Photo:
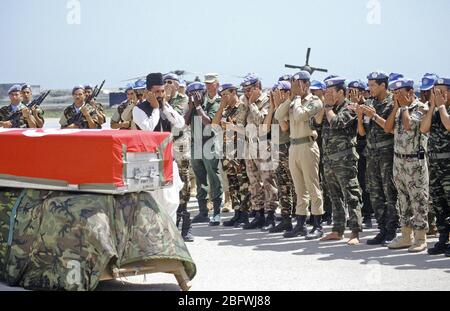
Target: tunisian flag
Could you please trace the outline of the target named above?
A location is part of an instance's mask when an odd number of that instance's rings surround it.
[[[172,141],[170,133],[162,133],[139,131],[102,130],[78,130],[4,129],[0,129],[0,175],[8,175],[30,179],[40,179],[65,182],[70,185],[109,185],[120,188],[124,186],[124,162],[126,153],[133,153],[146,152],[158,154],[158,158],[163,160],[162,171],[163,186],[173,183],[173,168]]]

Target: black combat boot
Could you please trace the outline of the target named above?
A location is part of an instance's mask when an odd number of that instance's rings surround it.
[[[182,219],[183,213],[181,212],[177,212],[176,217],[176,226],[178,230],[181,230],[180,225]]]
[[[265,223],[265,218],[264,209],[260,209],[260,210],[256,212],[255,218],[249,223],[245,225],[244,225],[243,229],[246,230],[253,230],[259,228],[259,229],[263,228],[263,227]]]
[[[192,229],[190,217],[190,213],[186,212],[184,212],[182,219],[182,229],[181,233],[182,237],[185,242],[193,242],[194,240],[194,238],[191,232]]]
[[[385,228],[381,228],[379,233],[372,239],[367,240],[367,245],[381,245],[385,242],[386,238],[386,236],[387,232]]]
[[[223,226],[228,227],[234,227],[240,218],[241,216],[241,211],[237,210],[236,209],[234,217],[227,221],[223,222]]]
[[[428,249],[428,254],[431,255],[438,255],[445,254],[448,249],[447,242],[448,244],[449,238],[449,232],[443,231],[441,231],[439,235],[439,241],[435,244],[433,248]]]
[[[292,231],[293,229],[292,221],[290,216],[288,215],[283,215],[281,222],[276,226],[268,231],[270,232],[268,233],[281,233],[285,231]]]
[[[262,231],[268,232],[269,231],[274,228],[275,228],[276,223],[275,222],[275,211],[269,211],[265,220],[265,223],[262,229]]]
[[[205,201],[203,202],[199,202],[199,214],[193,218],[192,222],[193,224],[200,223],[208,223],[210,222],[210,218],[208,217],[208,213],[209,211],[207,207],[207,202]]]
[[[392,229],[390,229],[388,228],[385,238],[385,239],[382,244],[382,246],[386,247],[391,243],[392,243],[397,236],[396,228]]]
[[[287,231],[289,232],[284,233],[283,237],[286,238],[294,238],[300,236],[305,236],[308,234],[307,229],[305,225],[307,217],[308,216],[297,216],[297,223],[295,227],[294,227],[292,231]]]
[[[246,211],[242,211],[241,210],[240,215],[239,219],[236,222],[234,226],[236,228],[249,224],[249,213]]]
[[[322,238],[324,234],[323,231],[323,229],[321,225],[321,220],[322,216],[318,215],[320,216],[315,215],[313,221],[313,228],[311,232],[307,235],[305,239],[308,240],[316,240]]]
[[[324,223],[329,226],[330,225],[332,225],[332,217],[331,213],[327,212],[325,212],[325,213],[322,217],[322,224],[324,224]]]

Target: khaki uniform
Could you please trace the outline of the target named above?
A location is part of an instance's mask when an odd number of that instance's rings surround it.
[[[297,197],[296,215],[300,216],[304,216],[308,215],[308,205],[311,198],[311,207],[313,215],[319,216],[324,214],[323,205],[323,198],[320,186],[319,172],[320,152],[316,140],[318,136],[317,132],[310,127],[310,118],[316,114],[323,108],[323,104],[319,98],[309,94],[303,101],[300,97],[296,97],[292,102],[289,100],[282,104],[277,110],[275,114],[275,118],[280,121],[286,120],[288,117],[290,122],[291,144],[289,154],[289,166],[293,180]]]
[[[130,122],[131,124],[129,129],[123,129],[126,130],[137,129],[133,121],[133,117],[132,113],[135,106],[131,102],[127,100],[127,101],[122,102],[118,107],[111,119],[111,123]]]

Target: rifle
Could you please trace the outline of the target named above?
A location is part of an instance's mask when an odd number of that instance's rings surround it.
[[[35,99],[28,105],[25,107],[30,110],[36,106],[40,106],[46,98],[50,94],[51,90],[46,92],[42,93],[39,97]],[[13,129],[14,128],[18,128],[20,124],[20,118],[22,115],[22,111],[20,110],[21,111],[17,111],[11,115],[8,121],[11,121]]]
[[[42,93],[38,98],[33,100],[27,107],[31,110],[32,109],[36,106],[40,106],[48,96],[51,92],[50,89],[49,91]]]
[[[90,103],[93,99],[95,100],[97,98],[101,91],[106,81],[107,80],[103,80],[99,88],[98,85],[96,85],[92,93],[88,98],[87,96],[85,103]]]

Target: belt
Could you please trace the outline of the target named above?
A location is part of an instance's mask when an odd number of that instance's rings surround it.
[[[353,148],[340,152],[329,155],[324,155],[324,159],[327,160],[335,161],[339,160],[344,157],[348,155],[351,155],[356,153],[356,148],[353,147]]]
[[[450,159],[450,153],[430,153],[429,156],[430,159],[435,160]]]
[[[309,137],[305,137],[296,139],[290,139],[291,145],[299,145],[306,144],[311,142],[315,142],[317,140],[312,136],[307,136]]]
[[[397,158],[404,159],[418,159],[419,157],[419,155],[417,154],[404,154],[394,153]]]
[[[284,143],[278,143],[280,144],[273,142],[274,145],[279,146],[288,146],[292,143],[288,142]]]
[[[394,141],[395,140],[392,139],[388,140],[373,144],[370,144],[368,140],[367,142],[367,146],[368,148],[373,150],[389,146],[393,146],[394,145]]]

